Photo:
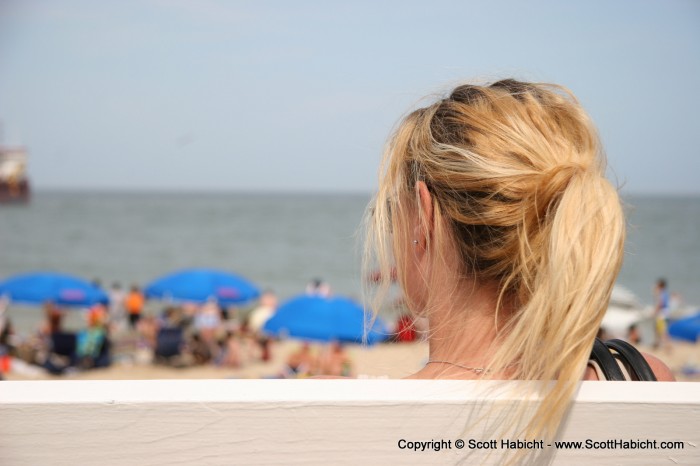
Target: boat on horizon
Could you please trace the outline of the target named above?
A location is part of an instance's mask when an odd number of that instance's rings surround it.
[[[21,204],[29,202],[31,194],[30,185],[26,170],[27,162],[27,149],[23,146],[8,146],[0,145],[0,204]]]

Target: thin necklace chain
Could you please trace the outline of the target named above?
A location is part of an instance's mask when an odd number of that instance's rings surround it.
[[[426,365],[433,363],[448,364],[454,366],[473,372],[478,375],[490,372],[488,368],[475,367],[471,367],[452,362],[448,361],[438,360],[428,360]]]

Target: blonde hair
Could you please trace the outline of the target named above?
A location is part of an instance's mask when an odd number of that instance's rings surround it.
[[[605,177],[605,159],[593,124],[572,93],[559,85],[520,82],[509,78],[485,86],[460,85],[449,96],[409,114],[397,128],[386,149],[382,165],[379,188],[368,212],[366,266],[379,266],[383,279],[377,294],[379,302],[386,291],[393,264],[400,268],[407,258],[393,256],[392,241],[407,241],[406,221],[409,210],[423,215],[416,191],[416,182],[423,181],[431,194],[434,222],[431,251],[457,251],[461,270],[454,270],[455,278],[469,277],[478,285],[497,285],[498,303],[496,307],[497,341],[489,367],[507,374],[513,379],[540,381],[543,397],[525,429],[530,438],[553,437],[583,376],[592,346],[609,300],[622,260],[625,231],[624,217],[616,190]],[[448,265],[448,257],[434,257],[435,264]],[[424,277],[426,288],[430,294],[432,277]],[[422,314],[431,309],[411,309]]]

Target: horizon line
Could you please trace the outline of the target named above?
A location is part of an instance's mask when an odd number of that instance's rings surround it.
[[[194,187],[182,188],[160,187],[101,187],[79,186],[75,187],[57,186],[33,188],[33,193],[53,193],[57,192],[70,193],[86,193],[84,192],[111,194],[243,194],[318,195],[341,195],[374,196],[375,190],[353,189],[303,188],[268,188],[264,189],[256,188],[198,188]],[[619,191],[620,197],[646,197],[691,198],[700,197],[700,192],[647,191],[628,191],[623,190]]]
[[[58,192],[67,193],[83,193],[87,192],[94,193],[117,194],[285,194],[283,195],[295,194],[306,195],[311,194],[334,195],[332,194],[345,195],[370,196],[374,194],[371,190],[343,190],[304,188],[306,189],[292,188],[273,188],[269,189],[249,188],[198,188],[190,187],[186,188],[148,187],[89,187],[87,186],[77,187],[54,186],[50,187],[33,188],[33,193],[54,193]]]

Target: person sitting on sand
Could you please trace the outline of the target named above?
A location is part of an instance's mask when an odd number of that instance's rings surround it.
[[[11,358],[14,354],[15,350],[13,340],[14,330],[8,315],[9,299],[3,296],[0,296],[0,379],[1,381],[3,372],[9,372]]]
[[[343,346],[338,342],[332,342],[324,351],[319,360],[319,370],[318,375],[326,376],[347,377],[352,377],[353,373],[353,367],[352,362],[348,355],[346,354]]]
[[[216,300],[211,297],[198,311],[194,318],[194,329],[200,336],[204,342],[208,344],[212,353],[214,353],[216,348],[216,339],[218,331],[222,324],[220,309]]]
[[[304,342],[299,349],[290,354],[287,360],[288,377],[293,377],[300,378],[312,376],[318,373],[318,357],[312,353],[311,346],[308,342]]]
[[[138,345],[143,348],[147,348],[149,350],[153,350],[157,344],[157,336],[160,324],[157,318],[153,316],[146,316],[139,319],[137,323]]]
[[[83,369],[88,369],[94,367],[98,358],[102,352],[107,336],[104,324],[104,320],[107,313],[101,310],[96,310],[87,314],[87,327],[77,334],[77,339],[76,352],[78,365]]]
[[[210,345],[202,339],[199,333],[196,332],[191,335],[187,345],[187,351],[196,365],[201,365],[208,364],[212,358],[212,354]]]
[[[228,330],[226,336],[219,341],[219,353],[216,359],[217,365],[233,368],[239,368],[243,366],[243,353],[240,341],[235,332]]]
[[[504,379],[540,381],[534,384],[519,384],[520,390],[534,390],[542,397],[521,431],[529,438],[553,438],[581,381],[600,378],[588,361],[624,255],[625,221],[617,191],[606,178],[602,148],[592,122],[570,91],[558,85],[529,83],[508,79],[485,85],[460,85],[434,103],[409,113],[393,134],[384,156],[378,191],[368,210],[366,269],[370,273],[379,263],[381,283],[372,309],[379,309],[390,284],[391,270],[394,266],[409,310],[429,320],[429,360],[411,379]],[[659,380],[674,380],[670,370],[656,358],[646,357]]]

